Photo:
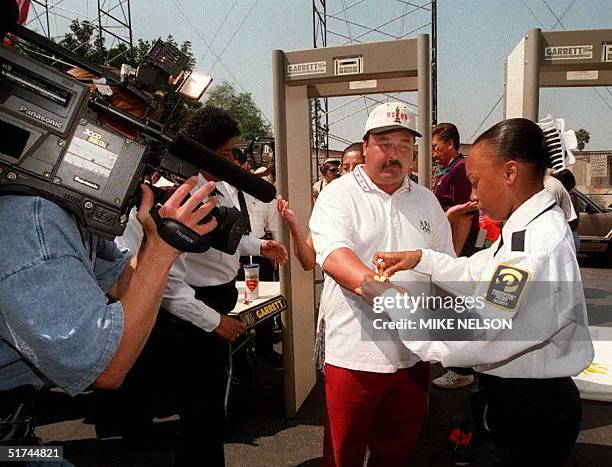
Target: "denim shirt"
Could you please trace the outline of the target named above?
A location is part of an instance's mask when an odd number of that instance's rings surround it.
[[[95,268],[90,260],[75,219],[58,205],[40,197],[4,195],[0,197],[0,306],[0,391],[30,384],[37,389],[54,384],[75,395],[94,382],[108,365],[118,346],[123,332],[123,310],[120,302],[109,304],[105,293],[118,279],[129,258],[128,250],[120,251],[111,241],[98,241]]]

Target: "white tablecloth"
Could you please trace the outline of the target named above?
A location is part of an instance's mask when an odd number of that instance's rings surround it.
[[[606,327],[590,326],[589,328],[593,341],[595,355],[592,365],[574,378],[576,384],[583,399],[612,402],[612,328]]]

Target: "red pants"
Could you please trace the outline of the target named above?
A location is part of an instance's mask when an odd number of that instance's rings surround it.
[[[430,364],[419,361],[415,366],[392,373],[375,373],[345,369],[325,364],[325,378],[327,417],[325,429],[323,458],[325,467],[362,467],[367,446],[370,451],[368,466],[403,467],[409,465],[412,449],[419,436],[421,426],[425,416],[430,378]]]

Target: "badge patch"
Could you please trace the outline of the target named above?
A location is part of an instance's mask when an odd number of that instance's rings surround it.
[[[522,294],[529,279],[530,272],[502,264],[499,264],[491,280],[486,296],[486,301],[497,306],[513,312],[518,310]]]

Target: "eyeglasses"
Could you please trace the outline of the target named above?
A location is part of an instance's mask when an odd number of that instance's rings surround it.
[[[326,170],[329,172],[334,173],[338,173],[339,171],[339,169],[335,167],[331,167]]]
[[[374,145],[379,148],[382,152],[387,153],[391,152],[394,149],[396,153],[402,154],[406,155],[411,153],[413,150],[413,146],[409,144],[401,143],[380,143]]]

